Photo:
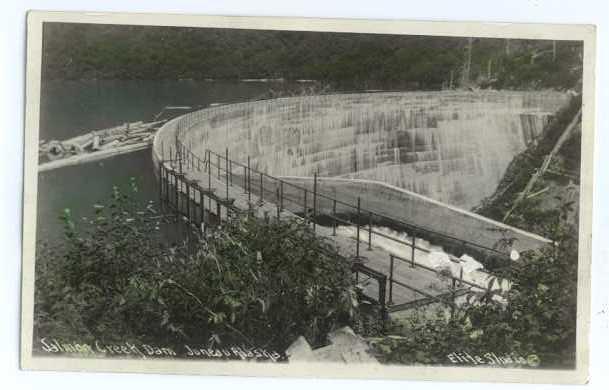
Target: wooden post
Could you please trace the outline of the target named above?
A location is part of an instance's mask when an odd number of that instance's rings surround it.
[[[359,260],[360,254],[360,228],[361,208],[361,199],[359,196],[357,199],[357,223],[356,232],[357,236],[356,249],[356,256]]]
[[[229,195],[229,179],[228,160],[228,148],[226,148],[225,155],[225,166],[226,170],[225,174],[226,184],[226,197],[228,203]],[[228,207],[227,209],[227,217],[228,215]]]
[[[373,213],[369,212],[368,228],[368,250],[372,250],[371,242],[372,238],[372,222],[371,224],[372,218],[372,214]]]
[[[160,187],[161,185],[160,192],[161,196],[160,203],[162,204],[166,195],[166,183],[165,179],[167,170],[164,165],[164,161],[161,165],[160,176]]]
[[[317,206],[317,172],[314,173],[313,194],[313,219],[312,217],[313,225],[313,229],[315,232],[316,228],[316,224]]]
[[[232,160],[229,160],[229,173],[230,183],[232,186],[233,182],[232,165]]]
[[[172,186],[171,179],[172,171],[170,167],[166,172],[166,201],[170,207],[171,205],[171,191],[172,193],[171,184]]]
[[[415,255],[416,241],[416,237],[414,229],[412,232],[411,249],[411,267],[414,268],[415,266]]]
[[[169,176],[169,185],[174,187],[169,189],[171,189],[171,193],[169,194],[168,194],[167,198],[169,202],[169,206],[173,208],[175,205],[175,178],[174,174],[175,172],[176,171],[172,170],[168,172],[172,175]],[[173,198],[171,197],[173,194]]]
[[[230,182],[230,185],[232,185],[232,164],[230,160],[229,159],[229,151],[227,147],[225,152],[226,156],[226,160],[227,178],[227,182]]]
[[[336,218],[336,210],[337,200],[335,199],[333,199],[332,221],[333,227],[333,231],[332,235],[335,236],[336,236],[337,223]]]
[[[283,201],[284,191],[283,182],[281,179],[280,184],[280,188],[279,186],[280,192],[280,210],[283,211],[284,207],[284,199]]]
[[[205,232],[206,225],[205,220],[205,210],[204,203],[205,199],[204,194],[202,190],[202,188],[198,187],[199,193],[199,199],[200,219],[200,224],[203,224],[204,228],[203,232]]]
[[[211,151],[207,149],[207,159],[208,163],[207,166],[208,170],[207,174],[208,178],[208,189],[209,193],[208,200],[208,213],[212,212],[211,211],[211,203],[212,199],[211,194]]]
[[[159,187],[159,204],[163,203],[162,202],[163,196],[163,174],[164,176],[163,169],[163,162],[161,159],[159,166],[159,179],[158,183]]]
[[[263,174],[261,171],[259,175],[260,177],[260,202],[262,205],[264,198],[263,179]]]
[[[176,158],[178,159],[179,173],[183,173],[182,160],[183,151],[181,146],[179,144],[177,148],[178,151],[178,149],[180,150],[179,157],[176,153]]]
[[[188,253],[189,255],[193,253],[193,249],[192,242],[191,238],[192,234],[191,230],[188,225],[188,221],[185,221],[185,225],[187,237],[187,241],[188,247],[187,245]]]
[[[394,257],[391,253],[390,256],[390,266],[389,285],[389,297],[388,304],[391,305],[393,304],[392,298],[393,294],[393,283],[394,263]]]
[[[243,166],[243,182],[244,194],[248,193],[247,180],[247,167]]]
[[[220,165],[220,155],[216,155],[217,157],[217,176],[219,180],[221,178]]]
[[[247,171],[248,172],[247,177],[247,182],[248,200],[248,204],[251,204],[251,173],[250,156],[248,156]]]
[[[386,287],[387,281],[386,276],[382,275],[384,276],[382,278],[377,280],[379,285],[379,300],[381,308],[380,309],[380,318],[382,325],[383,329],[385,325],[386,311]]]
[[[178,175],[174,175],[175,187],[175,196],[176,210],[176,214],[178,214],[180,213],[179,204],[179,196],[178,179]]]
[[[280,214],[281,210],[280,203],[280,191],[279,187],[276,187],[276,201],[277,217],[278,221],[280,218]]]
[[[186,212],[187,218],[190,222],[191,219],[190,208],[190,185],[188,181],[185,181],[186,191]]]
[[[165,202],[170,204],[171,200],[171,186],[170,177],[172,173],[173,172],[171,167],[165,167],[165,192],[164,190],[165,196]]]
[[[304,201],[303,212],[305,221],[308,225],[308,218],[307,201],[307,191],[305,187],[304,192]]]
[[[170,200],[170,184],[169,180],[170,176],[171,168],[167,169],[166,168],[165,175],[166,175],[165,180],[165,185],[166,187],[165,192],[166,202],[169,202]]]

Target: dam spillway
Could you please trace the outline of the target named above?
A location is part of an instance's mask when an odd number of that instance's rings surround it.
[[[506,91],[443,91],[439,92],[398,92],[322,95],[283,98],[211,107],[195,113],[188,125],[188,131],[181,132],[182,141],[200,156],[206,148],[221,153],[228,148],[233,159],[243,161],[249,155],[253,168],[275,176],[291,176],[310,177],[317,172],[319,176],[380,181],[464,209],[471,209],[494,192],[511,160],[539,135],[548,121],[569,99],[569,94],[554,91],[534,92]]]
[[[232,161],[243,164],[250,160],[251,168],[313,191],[313,174],[318,172],[317,188],[318,192],[352,205],[357,204],[360,198],[363,208],[427,230],[489,248],[497,248],[509,240],[511,248],[521,251],[543,246],[548,240],[467,211],[493,192],[511,159],[539,135],[544,125],[569,99],[569,94],[556,92],[479,91],[445,91],[439,92],[393,92],[308,96],[284,98],[214,106],[178,117],[166,123],[157,133],[152,150],[156,167],[160,162],[169,160],[178,143],[194,156],[205,158],[208,150],[223,155],[227,150]],[[332,212],[332,204],[320,197],[317,204],[320,214]],[[306,194],[299,191],[287,195],[307,204]],[[193,172],[190,179],[201,181],[200,174]]]

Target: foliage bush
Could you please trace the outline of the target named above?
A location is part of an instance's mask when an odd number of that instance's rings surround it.
[[[497,60],[501,65],[492,86],[498,89],[534,89],[549,88],[563,90],[576,88],[580,90],[583,62],[580,49],[576,46],[559,44],[557,54],[558,60],[554,60],[549,50],[544,51],[532,50],[520,52],[513,56],[502,55]]]
[[[465,304],[451,316],[445,311],[439,311],[431,318],[415,315],[408,319],[394,322],[389,328],[389,336],[373,339],[381,359],[386,363],[451,365],[450,354],[456,352],[466,352],[473,356],[494,353],[499,356],[520,356],[527,362],[510,365],[517,367],[574,368],[576,348],[577,291],[577,267],[578,261],[577,228],[566,220],[573,205],[566,201],[560,208],[538,214],[536,223],[545,228],[546,236],[554,240],[555,244],[534,252],[524,254],[509,272],[512,287],[504,294],[505,302],[488,299],[488,294]]]
[[[39,245],[37,256],[35,302],[35,336],[87,342],[133,342],[178,345],[185,343],[204,345],[234,344],[283,350],[299,335],[304,335],[312,345],[324,344],[328,331],[350,323],[357,314],[357,303],[349,267],[332,246],[316,237],[308,227],[297,222],[265,221],[244,217],[212,230],[206,238],[193,236],[191,244],[164,245],[163,231],[170,223],[151,202],[143,207],[133,200],[129,193],[115,188],[109,203],[96,205],[93,217],[76,222],[67,209],[62,216],[65,227],[64,242],[59,245]]]

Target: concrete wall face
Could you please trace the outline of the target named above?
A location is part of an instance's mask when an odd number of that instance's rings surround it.
[[[245,163],[250,155],[253,168],[310,189],[314,172],[320,172],[319,191],[347,203],[356,204],[357,196],[361,196],[363,208],[431,230],[491,248],[504,238],[517,238],[513,246],[519,250],[533,249],[548,242],[543,238],[499,223],[466,211],[494,191],[513,156],[522,151],[542,130],[544,125],[556,111],[569,100],[568,94],[556,92],[450,92],[378,93],[296,97],[218,106],[198,111],[169,121],[155,137],[153,156],[156,165],[159,158],[167,159],[176,136],[202,159],[207,148],[222,155],[228,147],[231,160]],[[329,212],[332,206],[328,201],[318,198],[319,212]],[[286,194],[295,197],[304,196],[300,191],[290,195],[286,186]]]
[[[437,237],[436,241],[446,244],[448,240],[457,245],[460,239],[488,248],[493,248],[499,251],[508,251],[508,248],[523,251],[537,248],[548,241],[538,236],[448,205],[433,201],[427,198],[384,183],[362,180],[352,180],[328,178],[319,178],[317,188],[320,193],[327,194],[330,198],[318,197],[316,201],[316,209],[319,214],[332,214],[334,207],[332,199],[338,199],[350,205],[356,205],[358,196],[361,200],[361,208],[397,220],[455,239]],[[307,202],[312,209],[313,178],[281,177],[284,181],[309,190]],[[298,204],[303,204],[304,196],[302,191],[286,185],[283,192],[291,199],[298,200]],[[335,211],[339,214],[356,214],[356,208],[337,203]],[[286,208],[293,212],[301,212],[302,208],[289,202],[285,202]],[[501,245],[509,241],[510,245]],[[361,217],[366,221],[367,215]]]
[[[374,93],[297,97],[215,107],[201,111],[197,120],[185,136],[202,155],[206,147],[222,154],[227,146],[232,159],[243,162],[249,154],[254,168],[275,176],[311,176],[317,171],[320,176],[367,179],[384,182],[461,208],[470,209],[479,204],[483,198],[492,194],[512,158],[526,147],[542,130],[545,123],[569,99],[567,94],[556,92],[450,92]]]

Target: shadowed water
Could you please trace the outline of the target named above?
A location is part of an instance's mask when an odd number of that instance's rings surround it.
[[[41,94],[40,140],[64,140],[93,130],[115,126],[127,122],[151,120],[163,107],[170,105],[204,106],[218,102],[234,102],[255,98],[268,91],[268,83],[169,81],[54,81],[43,84]],[[157,200],[158,194],[149,149],[100,161],[43,172],[38,175],[37,239],[56,240],[62,234],[62,224],[59,217],[65,208],[69,208],[76,219],[93,214],[93,204],[109,199],[113,185],[127,186],[131,177],[136,179],[139,189],[137,197],[143,201]]]

